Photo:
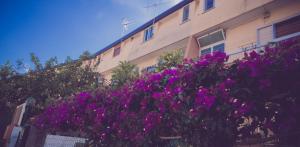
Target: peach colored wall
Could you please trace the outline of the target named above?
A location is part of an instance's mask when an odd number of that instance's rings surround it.
[[[287,4],[279,6],[281,7],[276,7],[276,9],[271,9],[270,12],[270,17],[266,18],[265,19],[261,13],[261,16],[254,20],[238,26],[237,27],[229,28],[226,31],[226,53],[229,53],[228,54],[240,51],[240,47],[249,44],[258,42],[257,41],[257,30],[262,27],[270,25],[274,23],[285,19],[291,16],[300,15],[300,1],[296,1],[298,2],[290,2]]]
[[[193,59],[198,57],[199,52],[199,48],[196,38],[194,36],[190,36],[187,44],[186,51],[185,50],[184,58],[189,59]]]
[[[190,3],[190,20],[182,24],[182,8],[154,24],[154,35],[152,39],[146,42],[143,42],[143,36],[144,32],[142,31],[127,39],[122,42],[120,55],[113,57],[113,48],[112,48],[101,54],[101,62],[96,69],[99,72],[104,74],[109,78],[111,74],[111,70],[117,66],[120,61],[124,61],[126,60],[138,65],[140,69],[150,66],[156,63],[157,59],[160,54],[153,54],[161,50],[169,51],[177,49],[187,49],[185,57],[193,57],[198,56],[199,50],[196,43],[196,38],[189,41],[181,42],[182,39],[192,37],[190,36],[197,37],[221,28],[226,31],[225,51],[228,53],[236,52],[240,46],[250,43],[256,42],[256,30],[263,26],[298,13],[300,13],[300,1],[294,0],[216,0],[215,8],[212,9],[206,12],[203,12],[204,0],[195,0]],[[270,8],[270,17],[266,19],[263,18],[263,11]],[[177,42],[181,43],[180,47],[171,47],[165,50],[165,47]]]

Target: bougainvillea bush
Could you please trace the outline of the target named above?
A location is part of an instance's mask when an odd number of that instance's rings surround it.
[[[37,117],[35,122],[36,126],[51,132],[62,132],[75,131],[88,138],[94,144],[100,146],[164,146],[168,138],[179,138],[183,144],[200,147],[231,147],[241,140],[254,137],[258,138],[276,137],[280,144],[299,146],[300,116],[300,49],[296,42],[289,40],[272,47],[266,47],[263,53],[252,52],[245,55],[244,59],[237,60],[232,63],[227,63],[228,57],[223,53],[217,52],[212,55],[208,55],[198,60],[188,60],[172,69],[167,69],[161,72],[143,76],[137,80],[118,89],[111,90],[107,89],[81,93],[76,96],[71,100],[62,102],[47,108],[44,113]]]

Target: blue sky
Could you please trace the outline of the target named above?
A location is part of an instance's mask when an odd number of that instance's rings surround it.
[[[181,0],[0,0],[0,64],[4,63],[9,59],[12,63],[21,58],[27,64],[30,62],[29,55],[32,52],[39,56],[42,63],[51,57],[58,56],[59,62],[63,62],[67,56],[71,56],[73,59],[77,59],[80,54],[85,50],[94,53],[121,37],[122,31],[122,27],[121,23],[123,18],[128,18],[132,23],[129,28],[131,30],[139,26],[157,14],[169,8]],[[152,3],[159,2],[163,4],[156,8],[144,8]]]

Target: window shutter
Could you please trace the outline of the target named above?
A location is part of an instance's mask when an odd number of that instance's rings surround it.
[[[262,28],[258,30],[258,39],[257,37],[258,41],[258,45],[265,45],[272,41],[273,39],[273,26],[271,26],[273,25]]]
[[[280,22],[274,25],[275,29],[275,37],[277,38],[281,37],[295,33],[296,33],[300,32],[300,16],[295,16],[297,17],[294,17],[285,21]]]
[[[122,48],[119,47],[115,48],[113,53],[113,57],[118,56],[120,53],[121,49]]]

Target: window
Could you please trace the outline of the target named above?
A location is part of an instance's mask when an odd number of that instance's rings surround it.
[[[296,16],[296,17],[291,18],[284,21],[279,22],[272,25],[266,26],[257,30],[257,44],[260,46],[266,45],[270,42],[283,40],[300,35],[300,16]]]
[[[225,46],[225,44],[223,43],[217,43],[206,47],[205,48],[200,50],[200,56],[203,56],[208,54],[212,54],[214,52],[224,52]]]
[[[157,66],[155,65],[151,65],[153,66],[150,66],[143,68],[141,72],[145,74],[146,73],[155,73],[157,69]]]
[[[225,45],[226,44],[223,43],[213,46],[213,52],[224,52],[225,46]]]
[[[225,40],[225,38],[223,30],[219,30],[219,31],[214,32],[203,36],[198,38],[197,41],[198,39],[198,43],[200,47],[209,46],[207,45],[213,44],[217,42]]]
[[[225,38],[224,31],[222,30],[218,30],[218,31],[202,36],[197,39],[199,47],[201,48],[200,53],[201,56],[215,52],[219,51],[220,52],[224,52],[225,50],[225,42],[224,44]]]
[[[213,8],[214,6],[215,1],[213,0],[205,0],[204,4],[205,2],[204,7],[205,12],[206,11]]]
[[[201,49],[200,53],[202,57],[203,56],[209,54],[211,54],[211,48],[207,48],[205,49]]]
[[[144,42],[148,41],[149,40],[153,37],[153,26],[151,26],[145,30],[144,33]]]
[[[292,34],[300,32],[300,16],[295,16],[297,17],[294,17],[290,19],[274,24],[274,36],[275,34],[274,38],[278,38]]]
[[[186,5],[183,9],[182,23],[183,22],[184,22],[188,21],[189,17],[189,5]]]
[[[121,50],[121,48],[120,47],[116,47],[115,49],[114,47],[113,57],[115,57],[119,55]]]
[[[154,73],[156,70],[157,69],[156,66],[150,66],[146,68],[146,71],[149,73]]]
[[[257,34],[258,32],[257,37],[258,37],[257,44],[260,46],[265,45],[272,41],[273,37],[273,29],[272,25],[270,26],[268,26],[258,29]]]

